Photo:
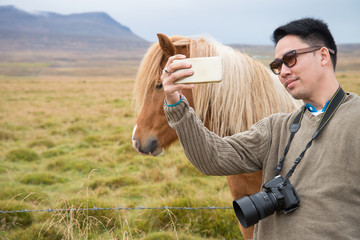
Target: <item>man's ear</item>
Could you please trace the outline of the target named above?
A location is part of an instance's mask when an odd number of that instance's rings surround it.
[[[331,65],[331,59],[329,50],[325,47],[324,47],[320,49],[321,59],[321,65],[324,66],[325,66],[325,65],[330,63]]]
[[[169,38],[165,35],[161,33],[159,33],[157,34],[159,41],[159,43],[160,47],[164,53],[165,56],[168,57],[172,56],[176,54],[176,49],[174,45]]]

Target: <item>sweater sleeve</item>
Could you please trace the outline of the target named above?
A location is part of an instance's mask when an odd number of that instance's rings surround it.
[[[262,169],[262,164],[266,156],[270,142],[269,125],[268,121],[263,120],[254,125],[249,131],[222,138],[207,129],[189,105],[185,96],[183,100],[178,106],[170,107],[164,105],[164,109],[169,125],[176,131],[186,156],[193,165],[201,172],[208,175],[230,175],[239,174],[247,172],[254,172]]]

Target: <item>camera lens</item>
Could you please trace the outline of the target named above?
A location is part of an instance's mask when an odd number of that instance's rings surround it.
[[[251,199],[247,196],[233,201],[233,207],[236,215],[238,219],[244,228],[246,228],[255,224],[260,220],[259,217],[258,213],[254,204]]]
[[[248,197],[248,196],[233,201],[233,207],[237,217],[242,225],[246,228],[255,224],[260,220],[274,213],[277,205],[275,197],[272,194],[265,191],[261,191],[252,195]]]

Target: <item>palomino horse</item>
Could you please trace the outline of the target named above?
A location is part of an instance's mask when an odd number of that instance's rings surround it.
[[[152,45],[148,50],[141,63],[137,76],[134,91],[135,100],[139,111],[133,133],[133,146],[138,152],[155,156],[161,153],[163,149],[169,147],[177,138],[176,132],[168,126],[163,110],[164,94],[160,77],[163,69],[169,57],[176,54],[183,54],[189,57],[198,57],[221,56],[223,60],[223,79],[222,83],[197,85],[192,91],[184,91],[183,93],[187,98],[198,116],[204,123],[207,128],[221,136],[226,136],[249,129],[251,125],[273,113],[293,111],[299,104],[288,94],[275,75],[262,64],[236,50],[212,40],[203,38],[195,39],[177,36],[169,38],[162,34],[158,34],[159,42]],[[261,172],[249,173],[227,177],[229,188],[234,199],[253,194],[259,191],[262,183],[262,176]],[[244,239],[253,239],[253,227],[245,229],[240,225]]]

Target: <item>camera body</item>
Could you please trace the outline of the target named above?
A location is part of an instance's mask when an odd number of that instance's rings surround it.
[[[289,180],[285,180],[279,175],[274,178],[263,185],[263,190],[250,196],[247,196],[233,201],[233,207],[235,211],[237,217],[242,225],[246,228],[255,224],[260,220],[272,214],[276,211],[283,210],[285,214],[295,210],[298,208],[300,201],[295,189]]]

